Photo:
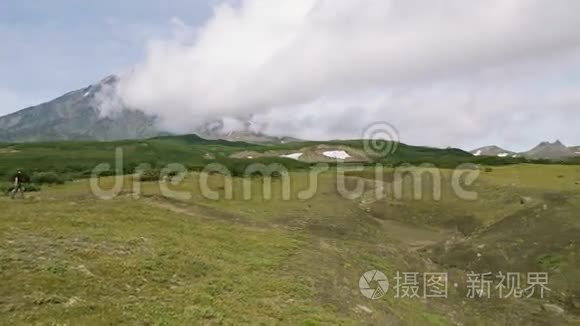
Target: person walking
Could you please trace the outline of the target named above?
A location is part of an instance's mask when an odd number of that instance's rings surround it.
[[[24,179],[23,175],[21,171],[18,171],[14,177],[14,181],[13,188],[11,192],[11,199],[15,199],[17,193],[20,192],[21,197],[24,198],[24,189],[23,185]]]

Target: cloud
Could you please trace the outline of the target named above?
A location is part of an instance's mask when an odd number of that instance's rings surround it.
[[[566,88],[559,85],[539,85],[534,81],[515,81],[511,78],[505,79],[499,76],[488,76],[484,74],[410,86],[392,87],[387,91],[371,91],[354,95],[318,98],[317,100],[279,110],[273,110],[253,117],[254,122],[268,126],[263,131],[269,134],[278,135],[288,134],[309,139],[350,138],[360,138],[366,127],[377,121],[387,121],[399,130],[401,140],[406,143],[444,147],[449,146],[472,148],[493,143],[519,151],[527,150],[542,140],[553,140],[558,138],[571,145],[580,143],[576,127],[580,121],[580,86]],[[288,111],[293,112],[288,120]]]
[[[556,105],[554,121],[565,120],[563,107],[577,108],[578,99],[572,95],[561,99],[562,71],[570,67],[558,64],[564,62],[577,68],[580,37],[579,2],[572,0],[492,0],[483,2],[398,0],[295,0],[289,1],[244,0],[223,2],[215,7],[214,14],[202,27],[195,29],[176,19],[177,31],[172,38],[150,41],[145,60],[137,65],[122,80],[120,94],[126,103],[160,117],[163,127],[176,132],[189,131],[200,122],[223,117],[249,117],[264,124],[270,132],[290,133],[296,136],[324,138],[358,136],[366,124],[378,120],[388,120],[401,129],[404,141],[440,145],[475,144],[482,140],[512,139],[518,146],[531,141],[504,132],[520,123],[534,124],[546,114],[544,105]],[[536,84],[555,74],[557,85],[549,85],[548,92]],[[532,96],[536,101],[531,103],[529,93],[539,88],[541,92]],[[571,95],[579,87],[567,86]],[[522,76],[531,76],[531,82]]]

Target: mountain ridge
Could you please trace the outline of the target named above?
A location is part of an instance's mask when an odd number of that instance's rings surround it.
[[[495,145],[489,145],[491,146],[486,146],[478,148],[469,152],[476,156],[488,156],[509,157],[513,157],[513,155],[517,155],[515,152],[509,151]]]
[[[503,149],[503,148],[493,145],[480,147],[469,152],[475,156],[483,156],[514,157],[524,157],[530,159],[546,159],[553,160],[580,157],[580,146],[575,146],[567,147],[559,140],[553,142],[545,141],[540,142],[539,144],[527,151],[518,153]],[[502,155],[506,153],[509,155]]]
[[[152,137],[162,133],[155,127],[155,117],[149,116],[140,111],[123,106],[119,103],[110,102],[106,105],[120,105],[112,114],[104,114],[104,100],[100,97],[113,92],[119,80],[117,76],[111,75],[96,84],[69,92],[52,100],[0,117],[0,141],[23,142],[28,142],[52,140],[97,140],[101,141]]]
[[[172,134],[157,125],[157,116],[149,115],[138,109],[128,107],[119,96],[117,92],[121,77],[114,75],[110,75],[98,82],[87,87],[71,91],[52,100],[11,113],[0,117],[0,141],[7,142],[23,142],[73,140],[86,140],[109,141],[128,139],[139,139]],[[249,118],[227,118],[227,120],[235,120],[242,130],[229,130],[224,118],[197,122],[189,132],[197,134],[208,139],[222,139],[232,141],[243,141],[253,143],[283,143],[301,141],[295,138],[271,136],[258,131]]]
[[[52,100],[11,113],[0,117],[0,142],[27,142],[73,140],[111,141],[129,139],[145,139],[153,137],[170,135],[172,134],[157,127],[157,116],[149,115],[138,109],[128,107],[117,94],[117,88],[122,78],[116,75],[109,75],[99,82],[64,94]],[[200,121],[190,132],[207,139],[219,139],[261,144],[280,144],[303,141],[292,137],[280,137],[265,134],[251,122],[251,117],[233,119],[240,126],[240,130],[231,130],[225,121],[233,118],[223,118],[209,121]],[[475,156],[493,156],[503,158],[514,158],[523,157],[531,159],[563,159],[580,156],[580,146],[567,147],[558,140],[553,143],[543,141],[528,151],[519,153],[493,145],[478,148],[469,152]]]

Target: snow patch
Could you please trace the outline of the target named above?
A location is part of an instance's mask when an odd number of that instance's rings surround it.
[[[87,92],[82,96],[85,97],[86,97],[90,95],[90,91],[88,92]]]
[[[480,150],[477,151],[477,152],[472,155],[476,156],[480,156],[482,151]]]
[[[304,154],[302,153],[293,153],[291,154],[281,155],[281,157],[289,158],[297,160]]]
[[[323,155],[327,157],[332,158],[343,160],[351,157],[347,152],[343,151],[326,151],[322,153],[324,154]]]
[[[510,154],[506,153],[501,153],[496,156],[500,157],[506,157]]]

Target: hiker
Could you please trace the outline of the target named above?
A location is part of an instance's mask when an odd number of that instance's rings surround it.
[[[14,177],[14,181],[13,188],[11,192],[11,198],[14,199],[17,193],[20,192],[22,198],[24,198],[24,189],[23,187],[24,177],[21,171],[18,171]]]

